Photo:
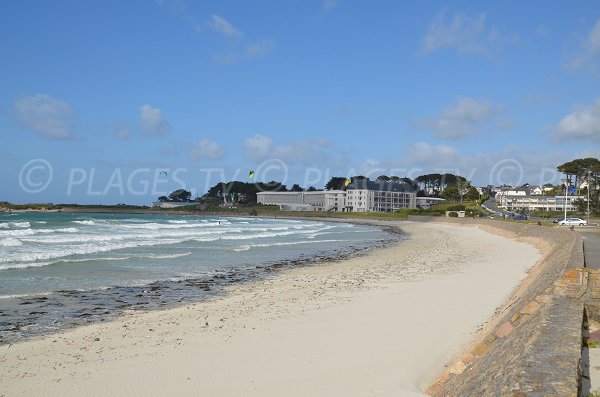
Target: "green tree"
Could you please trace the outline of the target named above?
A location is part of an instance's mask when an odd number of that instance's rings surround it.
[[[454,186],[449,186],[444,189],[440,194],[441,197],[447,200],[455,202],[456,201],[461,198],[458,187]]]
[[[343,177],[332,177],[327,183],[324,188],[326,189],[324,190],[343,190],[345,187],[345,182],[347,178]]]
[[[186,202],[190,200],[191,196],[191,192],[184,189],[179,189],[177,190],[172,192],[169,196],[170,201],[182,202]]]
[[[557,170],[562,173],[566,174],[568,180],[572,181],[577,189],[578,190],[583,180],[587,179],[589,170],[590,181],[591,179],[592,190],[597,190],[600,176],[600,160],[596,158],[585,158],[581,159],[576,159],[557,166]]]
[[[302,186],[301,188],[298,184],[294,184],[290,189],[290,191],[295,192],[301,192],[303,191]]]
[[[465,198],[468,200],[477,200],[479,197],[479,193],[476,188],[471,186],[467,191],[465,195]]]

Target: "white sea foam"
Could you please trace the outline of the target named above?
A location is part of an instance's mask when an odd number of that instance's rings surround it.
[[[246,251],[252,248],[266,248],[274,246],[290,246],[302,244],[312,244],[323,243],[344,242],[353,241],[351,240],[338,239],[340,240],[333,239],[328,240],[304,241],[281,242],[277,242],[260,244],[256,244],[242,245],[232,250],[237,251]]]
[[[12,247],[19,246],[23,244],[22,241],[19,240],[11,237],[8,238],[0,239],[0,246],[7,247]]]
[[[86,227],[45,228],[41,225],[36,228],[24,227],[30,222],[13,222],[20,225],[3,227],[0,231],[0,270],[48,266],[58,264],[68,264],[86,266],[85,262],[96,261],[129,261],[126,263],[139,263],[144,266],[144,259],[148,259],[148,266],[156,265],[150,260],[165,260],[189,256],[200,250],[214,249],[241,252],[257,248],[303,244],[333,243],[353,240],[343,240],[345,231],[340,226],[329,223],[280,220],[237,218],[183,219],[137,218],[103,220],[99,219],[66,220]],[[188,242],[182,252],[164,253],[156,246],[178,244]],[[314,237],[326,234],[331,230],[342,234],[326,236],[324,241]],[[137,247],[153,247],[148,249],[149,253],[140,253]],[[172,270],[164,270],[170,274],[178,272],[176,265]],[[203,258],[199,258],[198,263],[200,267],[204,266]],[[205,244],[223,239],[223,243]],[[185,266],[191,265],[186,261]],[[231,239],[231,243],[224,242]]]
[[[124,256],[122,257],[96,257],[98,258],[91,257],[87,258],[71,259],[67,258],[58,260],[50,263],[50,264],[65,263],[78,263],[94,261],[113,261],[126,260],[132,258],[129,256]]]
[[[150,230],[171,229],[194,228],[204,228],[208,226],[218,226],[218,223],[202,223],[188,224],[190,223],[184,224],[168,224],[154,223],[150,223],[135,225],[127,224],[129,225],[122,225],[120,226],[126,229],[146,229]]]
[[[92,220],[81,220],[83,221],[75,220],[77,221],[72,221],[73,223],[77,223],[77,224],[93,226],[98,224],[94,221]]]
[[[26,262],[24,263],[0,264],[0,270],[17,269],[21,269],[33,267],[40,267],[47,266],[52,264],[52,262]]]
[[[0,295],[0,299],[7,299],[22,298],[38,296],[46,296],[51,294],[51,292],[40,292],[42,293],[28,294],[20,294],[4,295]]]
[[[40,234],[61,233],[77,233],[79,230],[76,228],[61,228],[57,229],[20,229],[16,230],[0,231],[0,237],[6,236],[9,237],[19,237],[32,236]]]
[[[251,249],[252,247],[249,245],[242,245],[236,248],[233,248],[233,251],[239,252],[243,251],[247,251]]]
[[[174,254],[156,255],[152,255],[154,254],[140,256],[140,258],[157,259],[170,259],[188,256],[192,254],[192,252],[186,252],[182,253]]]
[[[192,240],[207,242],[217,240],[218,236],[207,237],[203,238],[196,235],[188,236],[170,239],[166,238],[157,239],[153,238],[145,240],[137,240],[121,242],[125,238],[118,236],[110,236],[111,242],[105,241],[90,243],[82,243],[86,238],[82,238],[79,244],[59,246],[54,249],[39,249],[35,252],[33,249],[26,252],[10,253],[0,257],[0,263],[9,263],[6,265],[0,265],[0,270],[15,267],[21,267],[22,263],[14,263],[17,262],[25,262],[30,263],[38,261],[45,261],[77,255],[82,255],[98,253],[145,246],[170,245]],[[96,238],[105,239],[109,236],[96,236]]]
[[[0,228],[27,228],[31,227],[31,226],[30,222],[6,222],[4,223],[0,223]]]

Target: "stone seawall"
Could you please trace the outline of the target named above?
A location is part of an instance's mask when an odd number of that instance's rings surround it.
[[[584,267],[582,240],[578,233],[568,229],[553,228],[521,223],[473,219],[458,219],[444,218],[420,219],[415,217],[410,220],[439,222],[479,227],[483,230],[534,245],[541,251],[542,257],[512,294],[506,304],[497,311],[493,319],[472,346],[465,350],[426,391],[433,396],[578,396],[580,388],[581,372],[582,327],[589,273]]]

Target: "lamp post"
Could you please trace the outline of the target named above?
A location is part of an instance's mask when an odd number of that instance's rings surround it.
[[[568,189],[568,178],[566,178],[562,181],[564,181],[565,189],[565,199],[563,204],[564,210],[564,220],[568,219],[567,218],[567,207]]]
[[[587,225],[591,224],[590,223],[589,216],[590,218],[590,199],[591,179],[590,181],[591,173],[591,168],[588,168],[587,171]]]

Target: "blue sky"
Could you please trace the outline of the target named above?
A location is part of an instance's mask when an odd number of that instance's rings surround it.
[[[418,2],[411,4],[396,1],[362,2],[345,0],[213,1],[158,0],[154,1],[41,1],[0,2],[0,160],[2,164],[0,200],[16,202],[144,203],[182,186],[200,195],[220,180],[247,180],[248,169],[255,169],[259,180],[284,179],[287,184],[323,186],[331,176],[367,175],[373,177],[383,174],[414,177],[429,172],[454,172],[465,176],[476,185],[556,182],[560,176],[553,171],[558,164],[579,157],[600,157],[600,5],[595,1],[557,2]]]

